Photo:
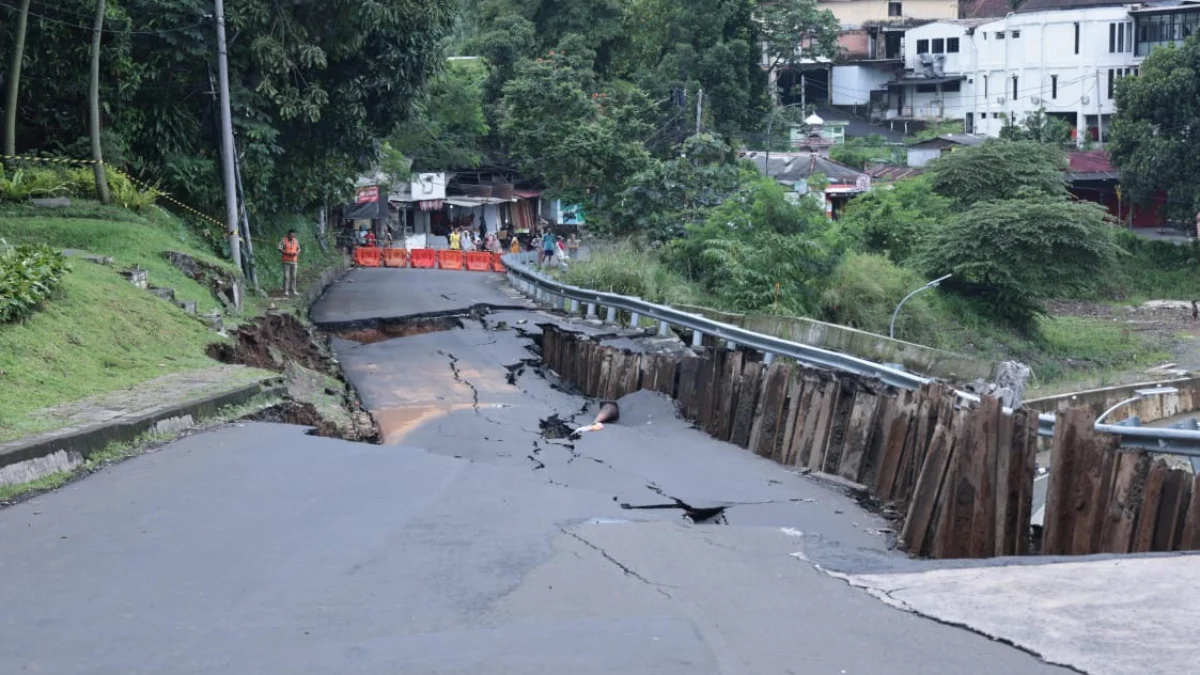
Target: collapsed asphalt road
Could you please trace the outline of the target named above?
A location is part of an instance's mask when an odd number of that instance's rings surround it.
[[[858,571],[903,568],[904,558],[887,550],[886,526],[843,494],[690,429],[664,399],[643,391],[625,399],[620,422],[573,439],[566,430],[592,422],[597,407],[539,373],[530,348],[543,314],[515,309],[473,314],[461,311],[475,304],[522,307],[495,275],[405,270],[361,270],[335,286],[314,310],[314,319],[339,328],[335,352],[384,432],[384,446],[307,436],[302,428],[248,422],[190,438],[0,513],[0,672],[95,673],[622,673],[669,674],[852,673],[992,674],[1064,672],[987,638],[890,608],[818,568]],[[378,340],[371,319],[415,316],[443,316],[436,327]]]

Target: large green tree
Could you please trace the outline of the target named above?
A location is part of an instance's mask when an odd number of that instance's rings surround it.
[[[978,202],[1010,199],[1031,194],[1042,194],[1063,198],[1067,193],[1063,171],[1066,167],[1065,155],[1060,148],[1032,141],[989,140],[978,146],[958,148],[946,153],[930,164],[930,186],[936,192],[960,205],[970,205]]]
[[[483,142],[490,130],[484,110],[484,88],[489,74],[481,61],[458,60],[450,63],[444,72],[430,82],[420,99],[414,115],[403,123],[389,139],[390,146],[411,160],[413,169],[421,171],[442,171],[479,166],[483,159]]]
[[[1161,188],[1168,192],[1168,205],[1172,217],[1190,221],[1200,209],[1200,95],[1200,42],[1195,34],[1178,46],[1153,49],[1142,63],[1138,77],[1122,78],[1115,87],[1117,112],[1108,131],[1108,147],[1113,161],[1121,171],[1123,184],[1135,199],[1145,199]]]
[[[423,84],[443,65],[442,39],[451,23],[455,0],[338,0],[279,3],[272,0],[226,0],[235,130],[250,199],[264,209],[301,208],[345,195],[350,178],[373,164],[375,140],[385,137],[409,116]],[[215,34],[208,0],[121,0],[108,11],[101,54],[101,93],[106,162],[121,163],[200,207],[212,210],[222,201],[215,96]],[[88,61],[94,0],[62,0],[31,15],[18,116],[18,151],[87,156]],[[0,50],[10,51],[15,33],[7,23],[0,29]]]
[[[778,0],[759,2],[756,11],[760,21],[768,71],[774,72],[783,67],[809,61],[832,59],[838,55],[838,38],[840,34],[840,23],[830,10],[820,8],[816,0]]]

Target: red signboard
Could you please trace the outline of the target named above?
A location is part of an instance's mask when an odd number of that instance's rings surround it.
[[[356,193],[355,201],[359,204],[377,202],[379,201],[379,190],[378,186],[359,188]]]

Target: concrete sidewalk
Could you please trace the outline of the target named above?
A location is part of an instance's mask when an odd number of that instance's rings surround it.
[[[114,442],[128,442],[147,432],[167,432],[184,430],[225,407],[242,404],[260,394],[282,386],[280,376],[266,371],[234,365],[220,365],[214,367],[163,376],[130,388],[38,411],[31,415],[52,429],[41,434],[0,443],[0,486],[26,483],[55,472],[72,470],[91,454]]]

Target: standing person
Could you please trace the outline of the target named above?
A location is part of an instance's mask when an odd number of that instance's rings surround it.
[[[519,240],[515,235],[511,240],[510,248],[509,249],[511,253],[516,254],[521,253],[521,245]]]
[[[542,247],[543,251],[542,264],[550,264],[556,252],[556,248],[557,240],[554,234],[547,228],[542,236]]]
[[[476,250],[474,238],[472,232],[468,229],[464,229],[460,236],[460,241],[463,252],[472,252]]]
[[[449,250],[461,250],[461,237],[458,227],[452,229],[449,235]]]
[[[278,245],[284,273],[284,296],[290,296],[298,295],[296,278],[300,246],[294,230],[289,230],[286,236]]]

